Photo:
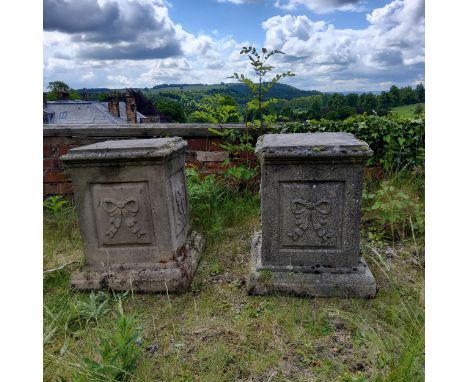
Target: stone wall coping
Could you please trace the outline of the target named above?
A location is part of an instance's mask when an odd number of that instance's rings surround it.
[[[365,161],[374,154],[367,143],[354,137],[353,134],[341,132],[324,132],[322,133],[303,133],[281,134],[266,134],[260,137],[257,141],[255,152],[260,159],[265,161],[274,160],[281,158],[302,160],[308,158],[315,160],[342,159],[347,160],[351,158]]]
[[[60,158],[65,166],[80,164],[90,163],[138,161],[161,161],[173,156],[184,150],[187,144],[181,137],[172,137],[170,138],[140,139],[120,140],[110,140],[71,149],[68,153]]]
[[[139,137],[161,137],[168,136],[191,137],[216,137],[218,136],[209,129],[221,130],[226,129],[236,130],[242,132],[247,131],[254,136],[260,135],[251,128],[247,128],[245,124],[220,124],[198,123],[157,123],[151,124],[104,125],[94,125],[79,124],[75,125],[43,125],[43,137]]]

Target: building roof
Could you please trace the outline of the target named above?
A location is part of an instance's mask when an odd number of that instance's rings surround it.
[[[125,102],[120,101],[119,104],[120,117],[113,116],[108,110],[108,106],[107,102],[84,101],[76,100],[77,101],[68,100],[64,100],[62,101],[48,101],[44,113],[49,114],[49,124],[127,124],[127,118]],[[146,117],[137,111],[137,123],[140,123],[140,119]]]

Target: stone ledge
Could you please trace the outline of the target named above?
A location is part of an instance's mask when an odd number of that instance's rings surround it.
[[[365,261],[361,258],[359,264],[355,269],[340,273],[325,271],[321,273],[307,273],[262,271],[261,256],[261,233],[257,232],[253,235],[252,242],[252,262],[251,271],[247,279],[247,290],[249,294],[258,295],[276,294],[280,293],[301,296],[326,297],[363,298],[371,298],[375,296],[377,288],[375,280]]]
[[[147,293],[153,293],[180,292],[185,290],[189,287],[195,272],[197,268],[199,259],[204,247],[204,241],[201,235],[193,231],[185,245],[185,249],[182,256],[172,263],[152,264],[145,265],[139,264],[127,264],[117,267],[113,267],[106,269],[97,269],[90,267],[86,267],[80,272],[71,276],[71,288],[75,291],[86,291],[108,289],[119,291],[129,291]]]
[[[156,124],[110,125],[85,125],[81,124],[73,125],[43,125],[43,137],[110,137],[114,138],[123,137],[168,137],[172,136],[187,137],[210,137],[221,138],[209,129],[221,130],[226,129],[241,131],[247,131],[245,124],[214,124],[202,123],[196,124],[192,123],[188,124],[178,123],[158,123]],[[250,127],[248,130],[250,135],[257,136],[253,130]]]

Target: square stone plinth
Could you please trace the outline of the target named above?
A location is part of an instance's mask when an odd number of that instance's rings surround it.
[[[343,281],[351,276],[349,272],[361,265],[359,237],[360,210],[364,165],[373,152],[366,143],[347,133],[305,133],[303,134],[267,134],[258,139],[256,153],[261,163],[261,213],[262,227],[257,264],[262,271],[273,272],[274,276],[295,274],[296,280],[300,275],[302,284],[308,280],[313,283],[318,279],[325,285],[326,281],[323,277],[317,278],[317,269],[328,269],[333,281],[340,272],[347,275]]]
[[[168,138],[107,141],[73,149],[60,159],[71,174],[79,223],[87,265],[83,272],[72,277],[72,284],[75,288],[84,290],[111,287],[121,290],[160,292],[180,290],[188,285],[196,268],[203,241],[199,235],[191,232],[184,165],[184,152],[186,144],[180,137]]]
[[[298,296],[325,297],[366,298],[374,297],[376,293],[376,282],[364,259],[361,257],[355,267],[315,267],[299,272],[285,269],[278,271],[272,271],[263,266],[261,258],[261,233],[258,232],[253,235],[251,252],[252,258],[251,268],[249,276],[247,280],[247,289],[249,294],[257,295],[280,294],[290,294]]]

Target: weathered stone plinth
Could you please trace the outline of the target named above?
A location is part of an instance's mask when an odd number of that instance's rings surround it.
[[[285,271],[287,270],[273,271],[264,267],[261,260],[261,233],[258,232],[253,235],[251,254],[252,254],[252,262],[251,271],[247,283],[247,289],[250,294],[262,295],[279,293],[292,294],[299,296],[332,297],[348,297],[369,298],[374,296],[376,292],[376,284],[373,276],[363,258],[360,259],[356,267],[350,268],[346,267],[338,268],[331,267],[321,269],[321,267],[308,269],[301,272]]]
[[[361,197],[364,165],[373,152],[367,144],[346,133],[308,133],[304,134],[266,134],[258,140],[256,150],[262,168],[261,198],[262,232],[252,240],[252,272],[249,278],[249,292],[256,294],[282,292],[325,297],[370,297],[375,295],[376,289],[375,280],[360,255],[359,233]]]
[[[161,262],[157,263],[150,263],[114,265],[107,267],[86,267],[81,271],[71,276],[71,285],[73,289],[80,290],[87,290],[112,289],[118,291],[150,292],[173,291],[181,291],[187,289],[191,282],[192,277],[197,267],[199,258],[203,247],[203,238],[198,234],[193,231],[186,244],[179,250],[179,256],[173,260],[166,263]]]
[[[184,151],[186,144],[181,138],[108,141],[73,149],[61,159],[71,174],[79,223],[87,265],[81,272],[72,276],[71,282],[73,289],[84,290],[108,288],[146,292],[180,291],[188,287],[195,272],[203,245],[201,236],[191,231],[184,165]]]

